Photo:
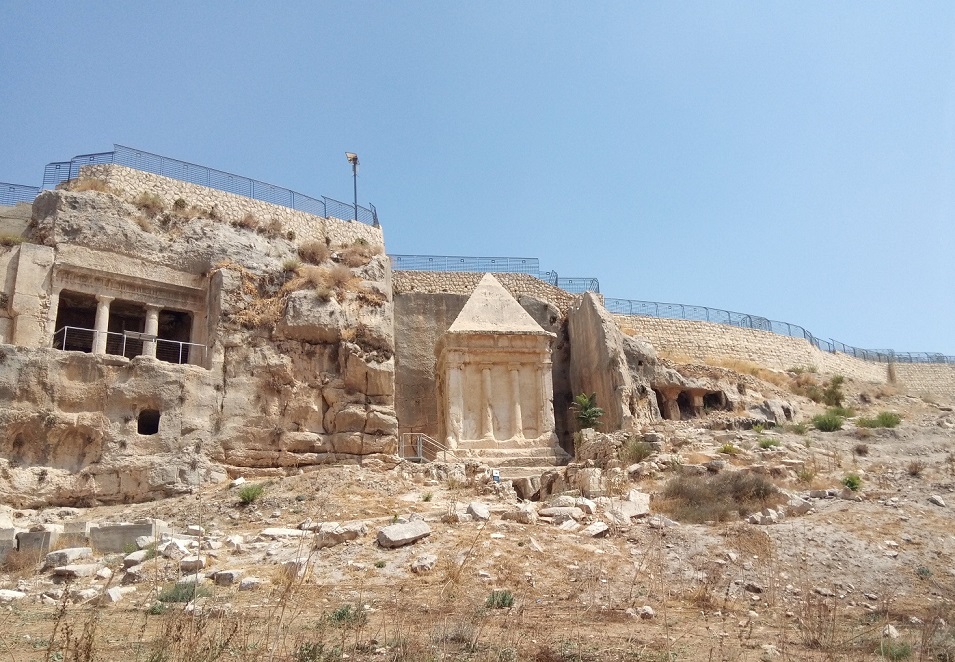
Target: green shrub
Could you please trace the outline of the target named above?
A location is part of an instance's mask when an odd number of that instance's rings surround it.
[[[660,509],[671,514],[677,520],[693,523],[701,523],[709,521],[727,521],[782,502],[786,499],[772,483],[762,476],[740,472],[723,472],[715,475],[691,476],[680,476],[671,480],[665,485]]]
[[[386,563],[384,560],[380,560],[375,562],[375,567],[379,569],[382,569],[386,567]]]
[[[264,493],[264,487],[260,484],[248,484],[242,486],[239,491],[238,494],[240,500],[243,504],[248,505],[253,503]]]
[[[426,492],[426,493],[422,495],[422,501],[425,502],[431,502],[433,497],[433,496],[432,492]]]
[[[290,272],[294,272],[301,267],[301,261],[297,258],[294,257],[290,258],[286,258],[282,263],[282,267],[283,271]]]
[[[584,392],[575,397],[572,407],[580,429],[591,428],[596,429],[599,424],[599,420],[604,414],[604,410],[596,405],[596,393],[588,395]]]
[[[813,417],[812,422],[813,426],[818,430],[825,432],[832,432],[842,429],[844,419],[838,415],[828,412],[827,413]]]
[[[913,650],[911,645],[907,642],[885,638],[881,642],[876,652],[886,659],[895,662],[908,659],[912,656]]]
[[[785,429],[799,435],[803,435],[808,431],[808,427],[805,423],[801,422],[799,423],[788,424]]]
[[[734,455],[738,453],[740,449],[735,446],[731,443],[725,443],[717,450],[721,453],[725,454]]]
[[[839,375],[834,375],[825,383],[825,387],[822,393],[822,400],[827,405],[836,407],[841,406],[844,396],[841,388],[845,380],[843,376]]]
[[[507,590],[493,590],[489,595],[486,600],[485,606],[493,609],[506,608],[513,606],[514,601],[514,597],[511,591]]]
[[[850,418],[855,416],[856,412],[851,408],[845,407],[841,406],[835,406],[827,408],[827,412],[843,418]]]
[[[875,418],[869,418],[861,417],[856,420],[856,425],[863,428],[893,428],[899,425],[901,421],[901,416],[893,412],[883,411],[878,414]]]
[[[334,624],[343,627],[357,627],[363,625],[367,620],[367,615],[365,611],[359,607],[346,603],[328,615],[328,620]]]
[[[641,462],[651,456],[655,451],[653,445],[647,442],[640,440],[632,439],[620,450],[620,459],[626,464],[632,464]]]
[[[862,480],[859,475],[854,473],[850,473],[843,478],[842,483],[846,488],[852,491],[858,491],[862,484]]]
[[[927,579],[933,575],[931,569],[925,566],[919,566],[916,570],[916,575],[921,579]]]
[[[173,202],[173,209],[178,212],[184,211],[188,206],[186,201],[183,198],[179,197]]]
[[[157,596],[157,600],[162,603],[185,603],[190,602],[196,598],[209,596],[211,593],[209,589],[190,582],[181,582],[166,588]]]
[[[771,438],[766,437],[758,439],[758,443],[759,447],[763,449],[767,449],[771,448],[778,447],[780,444],[778,440]]]

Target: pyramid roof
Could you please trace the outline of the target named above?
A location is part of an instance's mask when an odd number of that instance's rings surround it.
[[[542,328],[491,273],[484,275],[461,311],[448,330],[448,333],[491,333],[553,335]]]

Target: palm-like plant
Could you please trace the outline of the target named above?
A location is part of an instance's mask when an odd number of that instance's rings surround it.
[[[603,409],[597,406],[595,393],[589,395],[585,393],[580,393],[574,400],[572,407],[580,429],[591,428],[596,429],[599,423],[599,420],[605,413]]]

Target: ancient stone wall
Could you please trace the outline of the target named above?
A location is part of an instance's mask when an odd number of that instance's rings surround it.
[[[394,293],[398,294],[415,292],[420,293],[447,293],[471,295],[484,273],[456,272],[394,271]],[[552,304],[564,315],[577,296],[527,274],[507,273],[493,274],[511,295],[519,299],[523,294]]]
[[[100,179],[123,195],[124,199],[131,202],[141,193],[148,192],[159,196],[167,208],[171,208],[176,199],[182,198],[187,204],[207,211],[215,208],[216,216],[227,222],[239,223],[250,213],[259,223],[267,224],[274,219],[280,223],[283,236],[292,231],[297,242],[328,239],[332,244],[348,245],[360,238],[373,245],[383,245],[384,239],[381,230],[361,222],[320,217],[305,212],[274,204],[114,164],[83,166],[80,171],[81,176]]]
[[[638,316],[616,316],[622,328],[632,330],[634,334],[651,342],[657,350],[701,360],[707,358],[726,358],[753,362],[772,369],[785,370],[795,367],[814,367],[823,373],[840,374],[858,380],[885,383],[887,379],[886,365],[865,361],[843,354],[820,351],[804,339],[778,335],[767,331],[729,326],[710,322],[653,318]]]
[[[893,365],[896,384],[905,388],[909,394],[917,396],[928,396],[941,402],[955,403],[955,364],[898,363]]]

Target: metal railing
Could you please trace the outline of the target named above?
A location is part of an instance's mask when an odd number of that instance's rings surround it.
[[[516,273],[527,274],[572,293],[581,293],[588,291],[599,293],[599,280],[591,277],[570,278],[559,277],[556,271],[541,272],[538,258],[520,257],[486,257],[389,254],[393,269],[407,271],[490,273]]]
[[[415,462],[428,462],[436,460],[440,456],[446,462],[450,460],[454,461],[459,460],[452,451],[424,433],[402,433],[399,438],[398,455],[403,458]]]
[[[93,354],[96,337],[101,333],[106,334],[105,350],[106,354],[131,358],[142,355],[146,343],[153,342],[156,346],[156,358],[161,361],[180,364],[197,363],[204,363],[206,347],[200,344],[158,338],[154,340],[145,340],[141,338],[142,334],[134,333],[130,334],[115,332],[100,332],[93,329],[69,326],[63,326],[53,334],[52,348],[66,351],[76,351]]]
[[[13,205],[23,202],[28,202],[32,203],[39,193],[41,189],[38,187],[8,183],[0,182],[0,205]]]
[[[63,182],[78,177],[82,167],[90,165],[116,164],[174,179],[199,185],[306,212],[314,215],[348,220],[352,219],[369,224],[378,225],[377,209],[371,204],[367,207],[344,202],[327,197],[315,198],[278,186],[261,181],[117,144],[112,152],[79,155],[68,161],[50,163],[44,168],[43,188],[50,189]]]
[[[884,349],[873,350],[855,347],[832,339],[826,340],[817,337],[801,326],[744,313],[693,305],[612,298],[606,297],[604,303],[608,311],[620,315],[638,316],[703,321],[766,331],[780,335],[805,339],[818,349],[832,353],[844,353],[867,361],[887,363],[892,362],[919,363],[955,363],[955,356],[948,356],[938,353],[900,352]]]

